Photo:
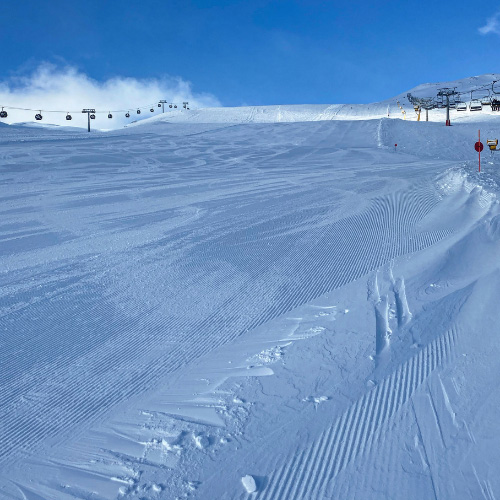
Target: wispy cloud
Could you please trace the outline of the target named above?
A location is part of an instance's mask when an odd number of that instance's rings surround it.
[[[481,26],[478,30],[481,34],[486,35],[492,33],[499,35],[500,35],[500,13],[497,13],[488,19],[486,24],[482,27]]]
[[[0,82],[0,106],[48,110],[59,110],[64,113],[43,113],[43,123],[62,125],[84,126],[87,118],[81,114],[82,108],[91,107],[106,113],[97,115],[94,127],[106,129],[120,127],[131,120],[151,116],[149,109],[142,111],[141,115],[137,115],[136,107],[157,103],[159,99],[165,99],[170,102],[179,103],[188,100],[190,108],[213,106],[220,105],[218,99],[210,94],[193,92],[191,83],[177,77],[167,77],[160,79],[142,79],[118,77],[101,82],[95,80],[71,66],[58,67],[52,64],[42,63],[29,76],[13,77]],[[34,112],[6,109],[9,116],[5,121],[9,123],[29,122],[34,121]],[[130,109],[131,119],[127,120],[123,112],[115,113],[112,120],[107,119],[107,111]],[[73,121],[67,121],[64,114],[68,111],[74,111]]]

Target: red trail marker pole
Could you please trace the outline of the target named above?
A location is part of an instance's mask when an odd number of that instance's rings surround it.
[[[480,161],[481,159],[481,151],[482,151],[484,147],[483,145],[480,141],[480,130],[478,130],[478,140],[475,144],[474,147],[477,152],[478,152],[479,156],[479,173],[481,170],[481,165]]]

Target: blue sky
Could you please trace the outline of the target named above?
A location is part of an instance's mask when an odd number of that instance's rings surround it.
[[[113,77],[160,78],[168,75],[191,81],[194,91],[212,93],[223,105],[370,102],[391,97],[421,83],[448,80],[498,71],[496,63],[500,29],[495,9],[485,2],[415,1],[278,1],[110,0],[1,0],[0,60],[2,79],[28,74],[42,62],[73,66],[94,80],[103,81]]]

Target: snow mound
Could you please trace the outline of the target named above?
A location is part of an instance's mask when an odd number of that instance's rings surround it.
[[[257,487],[255,479],[250,475],[246,475],[240,479],[247,493],[253,493],[257,491]]]

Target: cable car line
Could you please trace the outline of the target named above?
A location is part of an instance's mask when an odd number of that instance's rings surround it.
[[[2,109],[0,112],[0,118],[6,118],[8,115],[5,109],[11,110],[39,112],[36,114],[49,113],[61,113],[67,115],[65,116],[71,115],[76,113],[80,113],[80,110],[61,110],[33,108],[28,108],[5,105],[0,105]],[[137,114],[141,114],[142,110],[147,110],[148,108],[150,112],[155,112],[155,107],[161,108],[162,106],[161,101],[153,104],[144,105],[144,106],[135,107]],[[111,114],[115,113],[128,112],[130,108],[126,108],[122,109],[118,109],[106,111],[102,110],[96,110],[95,113],[98,114],[107,114],[108,118],[112,118]],[[177,108],[177,104],[173,103],[169,103],[169,107]]]
[[[0,118],[7,118],[8,114],[4,107],[10,110],[27,111],[38,111],[34,117],[36,121],[41,121],[43,117],[42,113],[61,113],[65,114],[65,121],[72,121],[72,114],[80,112],[80,111],[47,110],[41,109],[24,108],[12,106],[0,106],[1,108],[0,114]],[[107,114],[108,119],[113,119],[113,113],[119,113],[126,112],[125,117],[130,119],[130,108],[121,110],[113,110],[103,111],[92,108],[84,108],[81,112],[86,113],[88,120],[88,132],[92,131],[90,126],[91,120],[95,120],[97,114]],[[164,104],[169,102],[165,100],[160,100],[155,103],[135,108],[137,115],[141,115],[142,110],[148,110],[154,114],[156,105],[161,108],[164,114]],[[183,108],[189,110],[187,106],[189,102],[183,102]],[[169,107],[177,108],[177,104],[171,103],[170,102]]]

